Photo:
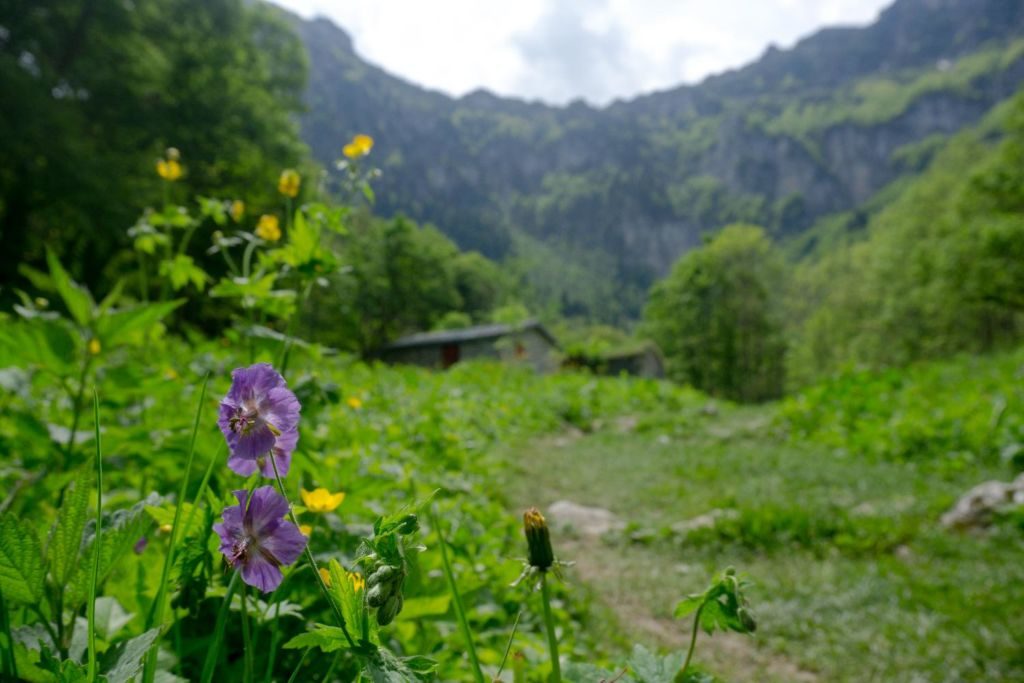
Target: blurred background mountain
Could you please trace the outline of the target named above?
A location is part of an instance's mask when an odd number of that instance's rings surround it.
[[[291,19],[307,49],[311,66],[301,133],[317,160],[328,165],[354,130],[370,132],[379,142],[381,178],[378,210],[436,224],[461,247],[512,262],[538,298],[566,315],[583,315],[618,324],[638,316],[647,289],[685,251],[701,243],[702,236],[734,221],[762,224],[778,242],[799,241],[798,251],[812,250],[823,237],[822,217],[851,212],[842,228],[854,232],[866,226],[869,200],[895,180],[921,171],[948,136],[977,121],[996,104],[1013,94],[1024,79],[1024,4],[1003,0],[898,0],[866,28],[826,28],[786,50],[771,48],[756,62],[706,81],[596,108],[579,101],[564,108],[500,97],[481,90],[457,99],[416,86],[363,61],[355,51],[347,33],[327,20]]]

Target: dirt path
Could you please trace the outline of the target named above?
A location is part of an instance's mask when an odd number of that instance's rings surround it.
[[[570,584],[583,584],[601,604],[601,611],[614,616],[617,623],[609,631],[625,635],[628,640],[664,651],[686,649],[690,638],[690,624],[672,619],[669,613],[684,590],[699,591],[708,577],[703,567],[668,562],[655,550],[641,544],[622,543],[610,544],[600,538],[562,535],[558,540],[558,554],[576,563],[567,573]],[[592,435],[574,431],[536,441],[526,452],[520,450],[513,465],[522,479],[510,485],[515,508],[538,504],[545,507],[558,499],[596,506],[606,495],[607,480],[584,466],[594,449],[608,448],[602,441],[602,433]],[[816,683],[820,678],[768,647],[764,634],[754,637],[735,634],[716,633],[713,637],[700,634],[696,659],[707,669],[731,683]],[[730,438],[737,429],[737,424],[713,419],[703,427],[711,439]],[[644,492],[624,480],[616,490],[618,497],[613,507],[620,512],[631,507],[630,495],[643,496]],[[550,472],[551,463],[571,460],[580,468],[576,471]],[[623,431],[615,424],[608,428],[621,440]],[[539,478],[536,473],[546,466],[550,475]],[[665,444],[663,437],[655,443]],[[643,443],[638,452],[648,447]]]

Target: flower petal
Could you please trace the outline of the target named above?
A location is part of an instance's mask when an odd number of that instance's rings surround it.
[[[282,565],[289,565],[297,560],[305,548],[308,540],[295,525],[288,521],[284,521],[270,534],[260,540],[261,551],[268,552]]]
[[[265,593],[275,590],[280,584],[283,578],[283,574],[279,568],[266,559],[256,554],[245,564],[240,569],[243,581]]]
[[[282,518],[288,511],[288,502],[271,486],[265,486],[255,489],[245,514],[245,525],[251,535],[262,544],[264,537],[274,532],[280,523]]]

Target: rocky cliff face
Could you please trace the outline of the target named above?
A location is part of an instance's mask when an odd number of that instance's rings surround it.
[[[780,236],[797,234],[825,214],[853,209],[909,169],[894,156],[909,146],[957,131],[1015,92],[1024,80],[1024,4],[1007,0],[897,0],[870,28],[822,30],[788,50],[770,49],[757,63],[692,85],[597,109],[582,103],[553,107],[476,92],[457,100],[400,80],[358,58],[346,33],[326,21],[295,22],[310,53],[311,75],[303,134],[318,159],[329,165],[353,132],[368,132],[378,140],[373,159],[384,170],[377,209],[435,223],[464,247],[501,258],[512,253],[522,234],[570,260],[581,254],[595,255],[604,271],[593,275],[636,290],[644,288],[705,233],[737,220],[761,223]],[[561,286],[562,302],[600,315],[601,302],[588,300],[579,281]]]

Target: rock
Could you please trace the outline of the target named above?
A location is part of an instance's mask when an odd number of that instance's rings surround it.
[[[713,528],[721,519],[733,519],[739,516],[738,510],[728,509],[713,509],[713,510],[693,518],[674,523],[670,527],[671,532],[675,535],[684,538],[694,531],[701,529]]]
[[[1024,473],[1011,482],[988,481],[978,485],[971,489],[948,511],[941,518],[942,525],[948,528],[968,529],[988,527],[997,511],[1024,504]]]
[[[611,512],[603,508],[580,505],[569,501],[562,500],[554,503],[548,508],[548,517],[553,529],[560,531],[572,531],[585,536],[600,536],[608,532],[622,530],[625,526],[624,522]]]

